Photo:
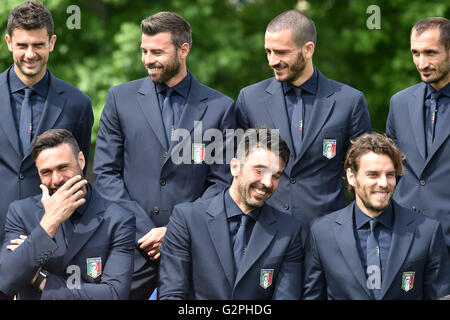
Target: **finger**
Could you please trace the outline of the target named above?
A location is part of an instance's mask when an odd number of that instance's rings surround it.
[[[160,252],[158,252],[158,253],[151,257],[149,257],[150,259],[155,261],[158,260],[159,260],[160,256]]]
[[[77,202],[79,200],[84,199],[85,193],[82,189],[79,189],[79,190],[72,194],[71,198],[70,200],[74,202]]]
[[[83,180],[77,182],[71,186],[68,190],[68,191],[73,193],[74,194],[78,192],[78,191],[82,191],[84,194],[83,187],[87,184],[87,180],[83,179]]]
[[[143,241],[140,247],[142,249],[146,249],[146,248],[150,249],[155,245],[156,241],[156,240],[151,237],[146,239],[144,240],[146,241]]]
[[[87,202],[86,201],[84,198],[82,198],[77,200],[73,199],[71,200],[72,202],[68,210],[69,215],[66,217],[69,218],[75,211],[75,210]]]
[[[21,239],[13,239],[9,242],[14,245],[19,245],[23,243],[25,241]]]
[[[24,239],[23,240],[27,239],[27,236],[25,235],[20,235],[20,239]]]
[[[68,190],[75,184],[81,180],[83,178],[79,175],[77,175],[67,180],[57,191],[58,193],[58,191],[62,192]]]
[[[17,245],[8,245],[6,248],[11,251],[13,251],[19,246]]]
[[[42,191],[42,199],[50,197],[49,196],[49,191],[47,187],[48,186],[43,185],[45,184],[40,184],[40,188]]]

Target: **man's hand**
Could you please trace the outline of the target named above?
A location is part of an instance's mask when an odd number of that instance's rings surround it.
[[[138,240],[138,242],[140,245],[140,249],[145,251],[148,255],[151,260],[158,260],[160,257],[160,253],[159,249],[162,242],[167,228],[165,227],[158,227],[150,230],[148,233]]]
[[[14,239],[10,241],[11,244],[6,247],[8,250],[13,251],[23,243],[27,238],[27,236],[21,234],[19,239]]]
[[[86,180],[81,180],[81,176],[77,175],[66,181],[54,194],[50,196],[48,188],[41,183],[40,187],[42,191],[42,197],[41,201],[45,209],[43,217],[40,224],[50,237],[54,237],[61,223],[68,219],[77,208],[85,203],[86,200],[84,199],[85,193]]]

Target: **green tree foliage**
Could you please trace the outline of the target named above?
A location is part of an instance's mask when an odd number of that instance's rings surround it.
[[[93,143],[98,129],[98,124],[108,90],[111,86],[146,76],[141,60],[140,47],[140,23],[142,19],[159,11],[176,11],[190,22],[193,32],[193,46],[188,59],[188,67],[200,81],[236,99],[242,87],[272,76],[264,51],[264,34],[267,23],[280,12],[296,7],[304,11],[315,21],[318,32],[318,41],[313,63],[327,76],[355,87],[365,93],[375,130],[384,132],[390,97],[396,92],[420,80],[409,52],[409,32],[412,25],[420,19],[431,16],[450,16],[450,5],[441,0],[429,1],[388,0],[384,1],[345,0],[194,0],[42,0],[55,19],[55,32],[58,37],[55,50],[50,56],[49,67],[55,75],[78,87],[92,98],[95,114]],[[381,29],[368,29],[366,23],[370,15],[366,11],[367,7],[374,4],[380,7]],[[7,18],[11,9],[24,1],[2,0],[0,11],[0,28],[6,33]],[[75,4],[81,9],[80,29],[69,29],[66,24],[72,13],[67,13],[67,7]],[[0,69],[4,70],[13,62],[4,40],[0,45]]]

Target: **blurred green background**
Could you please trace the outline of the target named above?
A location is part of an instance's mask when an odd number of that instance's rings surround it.
[[[91,160],[93,156],[98,125],[108,90],[111,86],[146,76],[140,57],[140,23],[142,19],[159,11],[176,11],[191,24],[193,35],[193,46],[188,58],[188,66],[198,80],[236,99],[240,88],[272,76],[272,72],[268,66],[264,50],[264,34],[267,23],[278,14],[288,9],[297,8],[309,15],[315,22],[318,33],[318,40],[313,62],[327,77],[346,83],[362,91],[366,96],[374,129],[384,133],[390,97],[396,92],[420,81],[409,51],[409,33],[412,26],[420,19],[432,16],[450,17],[450,3],[440,0],[432,1],[388,0],[382,1],[346,0],[195,0],[41,0],[53,15],[57,40],[54,52],[50,54],[49,67],[54,75],[72,84],[90,96],[93,103],[95,122],[93,130]],[[6,35],[7,16],[11,10],[25,0],[2,0],[0,11],[0,27]],[[369,29],[366,24],[374,12],[365,12],[370,5],[377,5],[380,9],[380,29]],[[13,62],[4,40],[0,43],[0,71],[4,70]],[[69,29],[67,22],[71,22],[72,11],[67,14],[67,9],[71,4],[80,8],[80,29]]]

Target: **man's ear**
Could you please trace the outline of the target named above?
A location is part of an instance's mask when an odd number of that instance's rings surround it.
[[[84,169],[85,165],[85,159],[84,155],[82,151],[79,151],[78,156],[78,163],[82,171]]]
[[[238,159],[234,158],[233,158],[230,163],[230,169],[231,173],[235,178],[239,175],[240,171],[241,164],[240,163]]]
[[[49,52],[51,52],[55,49],[54,48],[56,41],[57,38],[56,35],[52,35],[50,38],[49,43]]]
[[[190,47],[188,43],[186,42],[182,44],[178,49],[179,54],[181,59],[185,60],[190,51]]]
[[[302,48],[302,52],[306,60],[308,60],[312,59],[314,53],[315,47],[314,43],[311,41],[310,41],[306,43],[305,44]]]
[[[12,52],[13,50],[12,43],[12,39],[10,35],[6,34],[5,36],[5,40],[7,44],[8,50]]]
[[[353,187],[355,187],[355,175],[352,170],[353,169],[348,168],[346,171],[346,173],[348,184],[352,186]]]

